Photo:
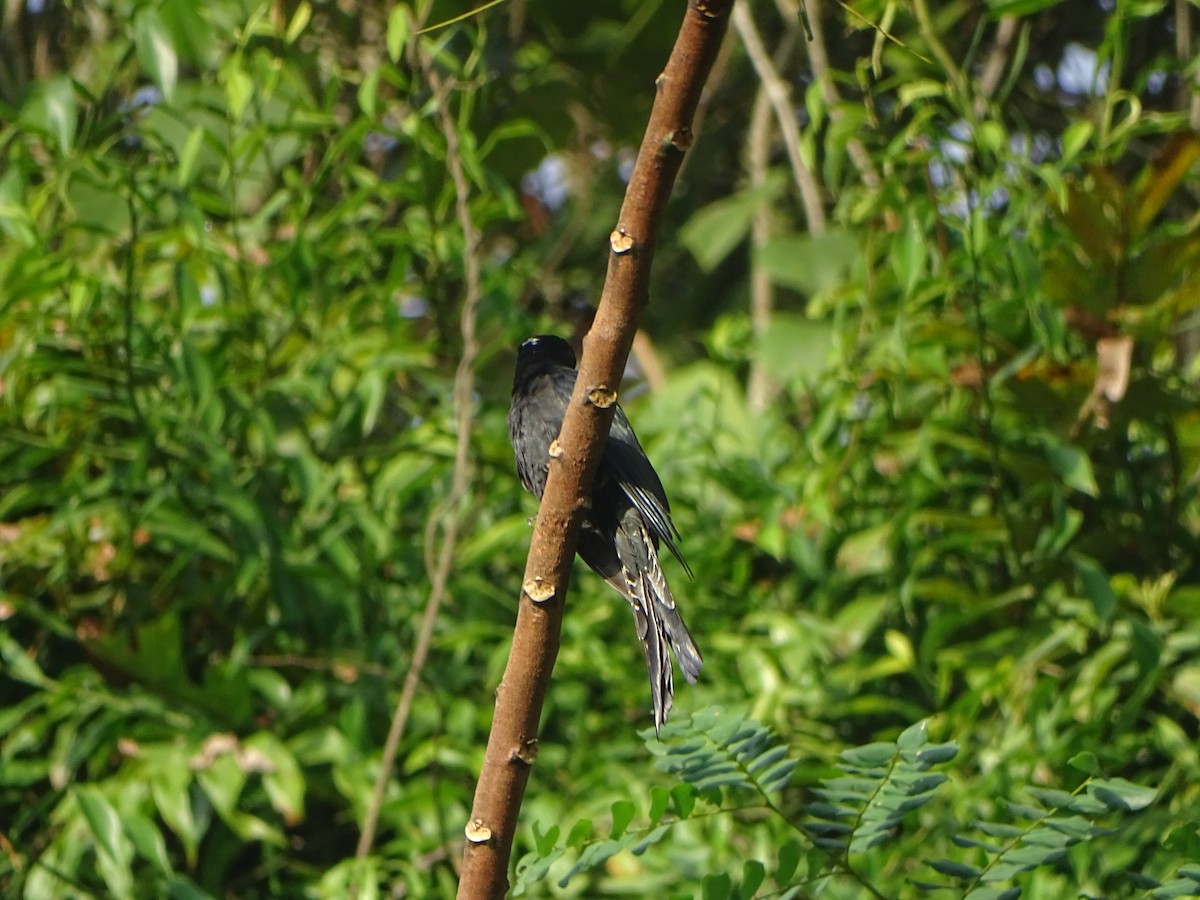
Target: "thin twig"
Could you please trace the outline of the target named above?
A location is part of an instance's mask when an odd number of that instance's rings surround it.
[[[822,0],[807,0],[812,37],[808,45],[809,60],[815,77],[821,85],[823,98],[831,121],[838,122],[845,116],[841,106],[841,99],[836,86],[829,63],[825,39],[821,4]],[[857,138],[850,138],[846,145],[848,156],[857,170],[864,185],[873,192],[881,186],[880,176],[863,142]]]
[[[969,84],[966,75],[950,54],[938,33],[926,0],[914,0],[914,9],[921,34],[933,55],[941,65],[947,77],[963,105],[964,112],[973,112],[972,107],[966,102],[969,98]]]
[[[734,7],[731,20],[766,91],[777,119],[794,178],[800,192],[809,233],[822,234],[826,224],[820,189],[813,174],[804,161],[801,150],[801,139],[796,115],[791,106],[791,91],[772,63],[746,3],[737,3]]]
[[[426,534],[427,547],[440,525],[441,541],[434,568],[430,573],[431,589],[421,620],[411,661],[383,750],[380,766],[356,851],[356,858],[363,859],[370,853],[387,786],[423,669],[428,657],[438,613],[445,594],[461,522],[461,503],[470,486],[470,441],[473,419],[474,363],[477,356],[476,319],[481,290],[478,254],[479,236],[470,212],[470,186],[463,167],[457,130],[448,99],[454,83],[442,80],[431,59],[417,42],[417,53],[423,73],[437,98],[437,121],[447,143],[447,164],[456,194],[456,216],[464,237],[463,261],[465,280],[465,293],[460,323],[463,346],[454,381],[454,403],[457,430],[455,459],[450,492],[431,518]]]
[[[760,84],[752,110],[747,138],[746,166],[751,189],[759,189],[766,183],[773,118],[766,84]],[[750,273],[751,313],[751,325],[754,336],[760,340],[769,327],[773,302],[772,282],[766,268],[759,262],[757,253],[752,252]],[[747,388],[747,403],[752,412],[761,412],[775,389],[762,361],[762,354],[756,352],[753,357]],[[751,230],[752,248],[758,251],[771,237],[771,203],[764,197],[759,202],[754,212]]]
[[[667,377],[666,370],[652,340],[645,331],[639,330],[634,338],[632,350],[650,391],[656,392],[662,389]]]
[[[1176,57],[1186,66],[1192,58],[1192,16],[1188,0],[1176,0],[1175,8]],[[1191,84],[1181,77],[1179,89],[1180,104],[1189,108],[1189,121],[1192,130],[1200,130],[1200,91],[1195,90],[1200,83],[1200,72],[1193,77]]]
[[[1013,40],[1018,33],[1019,17],[1009,15],[1001,18],[996,34],[995,40],[982,68],[979,78],[978,91],[975,98],[974,111],[977,118],[982,118],[986,111],[987,102],[994,94],[999,84],[1008,60],[1008,56]]]

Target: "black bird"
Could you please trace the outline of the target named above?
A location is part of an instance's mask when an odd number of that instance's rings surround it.
[[[657,550],[660,541],[667,546],[691,578],[692,573],[676,544],[680,536],[672,521],[664,487],[638,441],[619,403],[597,472],[590,505],[583,521],[577,550],[579,557],[630,602],[648,665],[656,730],[664,723],[673,701],[673,673],[668,644],[688,682],[695,683],[702,665],[701,655],[680,615],[659,562]],[[576,382],[576,357],[569,344],[558,336],[542,335],[523,341],[518,351],[508,423],[520,480],[525,488],[541,499],[547,480],[550,444],[558,435]]]

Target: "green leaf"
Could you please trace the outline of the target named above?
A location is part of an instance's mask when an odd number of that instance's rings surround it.
[[[1148,806],[1157,798],[1157,790],[1141,786],[1122,778],[1112,778],[1110,779],[1095,779],[1089,784],[1088,791],[1111,809],[1123,811],[1138,811]]]
[[[1021,895],[1021,889],[1018,887],[1002,888],[988,887],[978,887],[966,894],[963,900],[1017,900]]]
[[[163,836],[163,833],[156,824],[147,817],[135,812],[125,812],[122,817],[123,827],[138,855],[150,862],[160,874],[168,876],[173,875],[173,869]]]
[[[910,757],[928,742],[928,725],[927,720],[923,720],[903,730],[895,743],[899,750],[903,752],[906,758]]]
[[[296,8],[285,34],[285,43],[292,44],[302,34],[312,17],[312,7],[308,0],[303,0]]]
[[[682,819],[688,819],[695,805],[696,791],[692,784],[686,783],[680,783],[671,789],[670,793],[677,815]]]
[[[854,577],[877,574],[888,570],[892,563],[891,543],[894,522],[884,522],[856,533],[847,538],[838,549],[836,557],[836,565],[847,574]]]
[[[77,126],[78,112],[74,84],[68,76],[57,76],[34,86],[32,91],[23,108],[21,118],[24,123],[51,134],[57,141],[60,152],[65,155],[71,152]]]
[[[847,231],[832,229],[819,235],[808,233],[796,233],[778,236],[757,250],[755,258],[775,284],[797,290],[809,296],[834,288],[843,283],[851,267],[862,256],[857,239]]]
[[[238,58],[232,58],[223,71],[223,79],[228,107],[231,117],[235,120],[241,119],[254,93],[254,83],[251,77],[241,67]]]
[[[1049,462],[1066,486],[1092,497],[1098,496],[1098,489],[1093,473],[1091,461],[1087,454],[1079,448],[1059,442],[1046,434],[1043,438],[1043,444]]]
[[[409,36],[409,19],[410,11],[406,3],[398,3],[389,11],[386,36],[386,49],[389,57],[393,63],[399,62]]]
[[[135,43],[140,64],[159,88],[168,104],[173,102],[178,75],[178,56],[170,35],[159,13],[152,7],[146,6],[139,10],[135,18]]]
[[[762,862],[751,859],[743,863],[741,882],[738,888],[738,896],[744,900],[752,900],[765,879],[766,870]]]
[[[892,245],[890,260],[906,299],[912,297],[918,283],[925,272],[928,251],[927,244],[927,234],[914,214],[911,213],[905,217],[904,226],[897,240]]]
[[[357,94],[357,99],[359,107],[368,118],[375,119],[377,110],[377,99],[381,73],[378,68],[366,74],[359,87]],[[379,370],[370,370],[367,374],[381,378],[382,374]]]
[[[556,824],[552,825],[547,831],[542,832],[537,822],[533,823],[533,831],[538,855],[542,857],[548,856],[555,848],[560,832],[560,827]]]
[[[1154,900],[1171,900],[1175,898],[1200,896],[1200,883],[1190,878],[1183,879],[1172,879],[1154,888],[1149,895]]]
[[[611,808],[612,814],[612,825],[610,836],[615,839],[620,837],[624,834],[635,814],[635,805],[629,800],[618,800],[613,803]]]
[[[1068,761],[1068,765],[1077,770],[1087,775],[1093,776],[1098,774],[1099,770],[1099,764],[1095,755],[1090,751],[1082,751],[1072,756]]]
[[[797,841],[793,839],[785,842],[778,850],[776,868],[773,877],[776,883],[780,885],[787,884],[792,878],[797,868],[804,851],[803,846]]]
[[[1066,128],[1062,137],[1062,160],[1064,164],[1071,164],[1092,138],[1094,131],[1094,126],[1090,121],[1082,120],[1073,123]]]
[[[243,756],[252,753],[260,754],[267,769],[263,773],[263,786],[274,809],[280,813],[289,824],[299,823],[304,817],[305,779],[299,765],[290,750],[271,733],[263,731],[255,734],[246,739],[243,746]]]
[[[680,229],[679,238],[684,247],[690,252],[704,271],[711,271],[729,255],[747,235],[758,205],[772,202],[783,190],[784,180],[780,173],[772,173],[763,185],[755,189],[744,190],[717,201],[695,213]]]
[[[701,900],[728,900],[732,895],[732,880],[728,873],[722,873],[704,876],[701,883]]]
[[[96,787],[88,785],[77,787],[74,793],[77,802],[89,826],[99,851],[113,860],[129,857],[129,848],[125,845],[121,819],[115,809]]]
[[[206,132],[202,126],[197,125],[190,132],[179,159],[179,163],[176,172],[176,186],[181,189],[187,188],[191,183],[196,169]]]
[[[661,841],[669,832],[671,828],[671,824],[664,824],[658,826],[630,846],[630,852],[636,856],[642,855],[649,847]]]
[[[780,313],[773,317],[770,328],[760,335],[758,341],[757,357],[771,376],[781,383],[790,384],[798,380],[810,379],[826,370],[834,343],[835,332],[832,323],[812,320],[800,315]]]
[[[843,751],[840,755],[842,761],[852,766],[864,769],[873,769],[890,765],[897,751],[897,746],[890,742],[876,742]]]
[[[649,821],[653,824],[657,824],[665,814],[671,800],[671,794],[663,787],[656,785],[651,788],[650,793]]]
[[[1107,574],[1097,561],[1075,553],[1071,558],[1082,585],[1085,596],[1090,600],[1100,622],[1106,624],[1110,619],[1116,607],[1117,599]]]
[[[590,840],[594,832],[594,828],[592,820],[587,818],[580,818],[574,825],[568,835],[566,842],[566,846],[574,848],[580,848],[586,841]]]
[[[1065,0],[987,0],[987,5],[990,16],[995,19],[1007,16],[1019,17],[1029,15],[1061,4]]]
[[[958,755],[959,748],[956,742],[947,742],[941,744],[925,746],[920,749],[917,754],[917,761],[922,764],[931,766],[951,761]]]
[[[963,879],[976,879],[982,874],[982,870],[968,864],[946,859],[939,859],[928,863],[935,871],[948,876]]]

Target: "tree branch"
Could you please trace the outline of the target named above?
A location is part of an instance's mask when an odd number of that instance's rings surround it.
[[[803,160],[799,128],[796,115],[790,104],[791,89],[779,74],[772,62],[746,3],[739,3],[733,10],[732,21],[746,49],[752,65],[764,87],[776,116],[794,178],[800,192],[809,232],[815,235],[823,233],[826,223],[820,188],[812,172]]]
[[[511,652],[496,698],[494,720],[466,834],[467,839],[458,894],[459,900],[502,897],[507,889],[507,872],[519,809],[537,747],[538,723],[559,643],[564,603],[582,515],[615,408],[616,390],[635,334],[638,318],[647,301],[651,263],[666,204],[684,154],[693,139],[691,126],[702,88],[726,32],[731,0],[691,0],[668,64],[655,83],[658,93],[611,241],[607,275],[594,323],[586,338],[573,398],[564,420],[537,520],[524,576]]]

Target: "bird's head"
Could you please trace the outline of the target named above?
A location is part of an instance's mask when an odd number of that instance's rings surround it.
[[[514,388],[523,381],[540,373],[555,367],[576,368],[576,355],[567,341],[555,335],[538,335],[527,339],[519,346],[514,381]]]

